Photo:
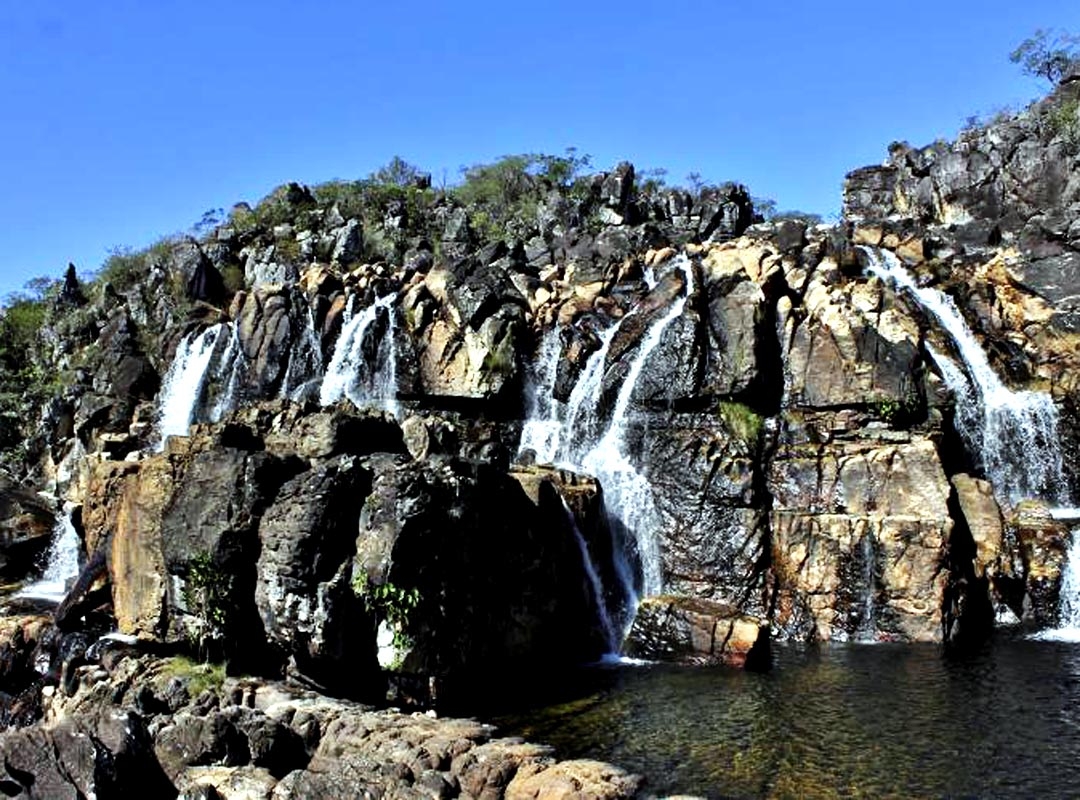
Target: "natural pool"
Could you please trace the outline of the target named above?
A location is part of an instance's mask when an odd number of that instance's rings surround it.
[[[487,714],[504,732],[555,745],[561,758],[584,757],[610,761],[648,777],[645,796],[685,793],[713,798],[732,797],[1080,797],[1080,644],[1001,638],[973,653],[952,653],[934,645],[847,645],[805,649],[778,647],[772,673],[758,674],[714,668],[680,668],[660,665],[595,667],[583,673],[579,680],[527,708],[501,709]]]

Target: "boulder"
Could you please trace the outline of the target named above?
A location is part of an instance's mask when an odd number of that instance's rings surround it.
[[[993,488],[989,482],[961,473],[950,477],[965,522],[975,545],[974,576],[992,578],[1001,573],[1009,574],[1002,563],[1004,543],[1004,528],[1001,511],[993,494]]]
[[[756,669],[768,668],[770,659],[769,625],[758,618],[741,613],[736,607],[699,598],[661,596],[643,599],[624,647],[627,655],[648,660],[694,664],[719,664]]]
[[[33,572],[38,561],[49,548],[55,523],[54,512],[47,501],[37,494],[21,487],[5,476],[0,475],[0,575],[14,579],[25,578]]]
[[[1018,543],[1024,569],[1024,621],[1039,627],[1054,627],[1058,624],[1063,571],[1067,562],[1070,537],[1066,525],[1052,518],[1046,505],[1039,501],[1029,500],[1018,503],[1006,520],[1006,534]]]
[[[595,630],[582,621],[595,619],[594,598],[582,564],[581,552],[567,524],[562,504],[542,504],[539,512],[518,483],[494,467],[436,456],[423,463],[402,464],[385,457],[368,462],[375,474],[371,496],[363,504],[356,547],[354,582],[381,623],[396,628],[398,642],[411,644],[404,668],[425,673],[471,678],[497,669],[576,663],[600,656],[605,645]]]
[[[259,543],[255,599],[267,640],[293,660],[299,672],[342,695],[370,696],[372,678],[377,672],[374,648],[374,622],[367,619],[364,605],[349,583],[362,498],[370,494],[372,475],[353,456],[341,456],[306,471],[286,482],[262,517],[258,529]],[[366,623],[368,635],[362,633]]]

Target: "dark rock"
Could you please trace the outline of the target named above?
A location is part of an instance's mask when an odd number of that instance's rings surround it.
[[[356,547],[356,533],[362,499],[371,492],[371,474],[351,457],[340,457],[297,476],[285,484],[260,521],[255,599],[268,640],[294,660],[298,671],[338,694],[368,698],[379,684],[374,680],[378,671],[374,648],[374,625],[350,583],[351,563]]]
[[[222,712],[215,712],[205,716],[196,716],[184,713],[177,714],[155,737],[154,751],[166,775],[173,781],[184,768],[191,766],[218,764],[225,766],[237,766],[249,763],[251,756],[246,738],[236,725]]]

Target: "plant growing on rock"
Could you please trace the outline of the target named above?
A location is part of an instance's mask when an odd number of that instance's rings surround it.
[[[1012,63],[1020,65],[1023,72],[1034,77],[1046,79],[1052,84],[1057,84],[1080,59],[1080,36],[1049,29],[1038,29],[1033,35],[1019,44],[1010,54],[1009,58]]]
[[[408,632],[411,616],[420,603],[420,594],[417,588],[406,589],[390,582],[375,584],[362,572],[354,578],[352,587],[357,596],[361,597],[370,611],[386,623],[394,632],[393,647],[398,650],[408,649],[413,644]]]
[[[203,551],[190,560],[183,590],[183,598],[188,610],[197,620],[196,628],[188,633],[191,644],[200,652],[205,653],[209,644],[221,641],[225,634],[228,620],[228,598],[231,587],[231,577],[216,564],[211,553]]]
[[[753,448],[758,442],[763,425],[762,416],[743,403],[731,401],[721,401],[719,405],[719,412],[728,431],[748,447]]]

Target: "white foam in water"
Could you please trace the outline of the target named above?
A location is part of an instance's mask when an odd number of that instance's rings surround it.
[[[214,347],[223,332],[227,332],[228,325],[219,324],[204,330],[197,335],[190,333],[181,340],[162,385],[159,423],[160,437],[158,451],[162,450],[167,436],[187,436],[206,383],[207,371],[214,353]]]
[[[396,398],[396,369],[395,318],[393,312],[394,294],[389,294],[377,300],[358,314],[348,311],[320,389],[320,404],[326,407],[346,397],[359,408],[374,407],[383,408],[398,417],[399,408]],[[365,342],[380,311],[387,315],[387,327],[375,350],[374,363],[370,363],[364,352]]]
[[[39,599],[61,603],[67,594],[67,583],[77,578],[79,570],[78,561],[80,542],[72,520],[72,507],[67,507],[61,515],[57,518],[50,547],[48,552],[46,569],[41,579],[17,592],[15,597],[31,599]]]

